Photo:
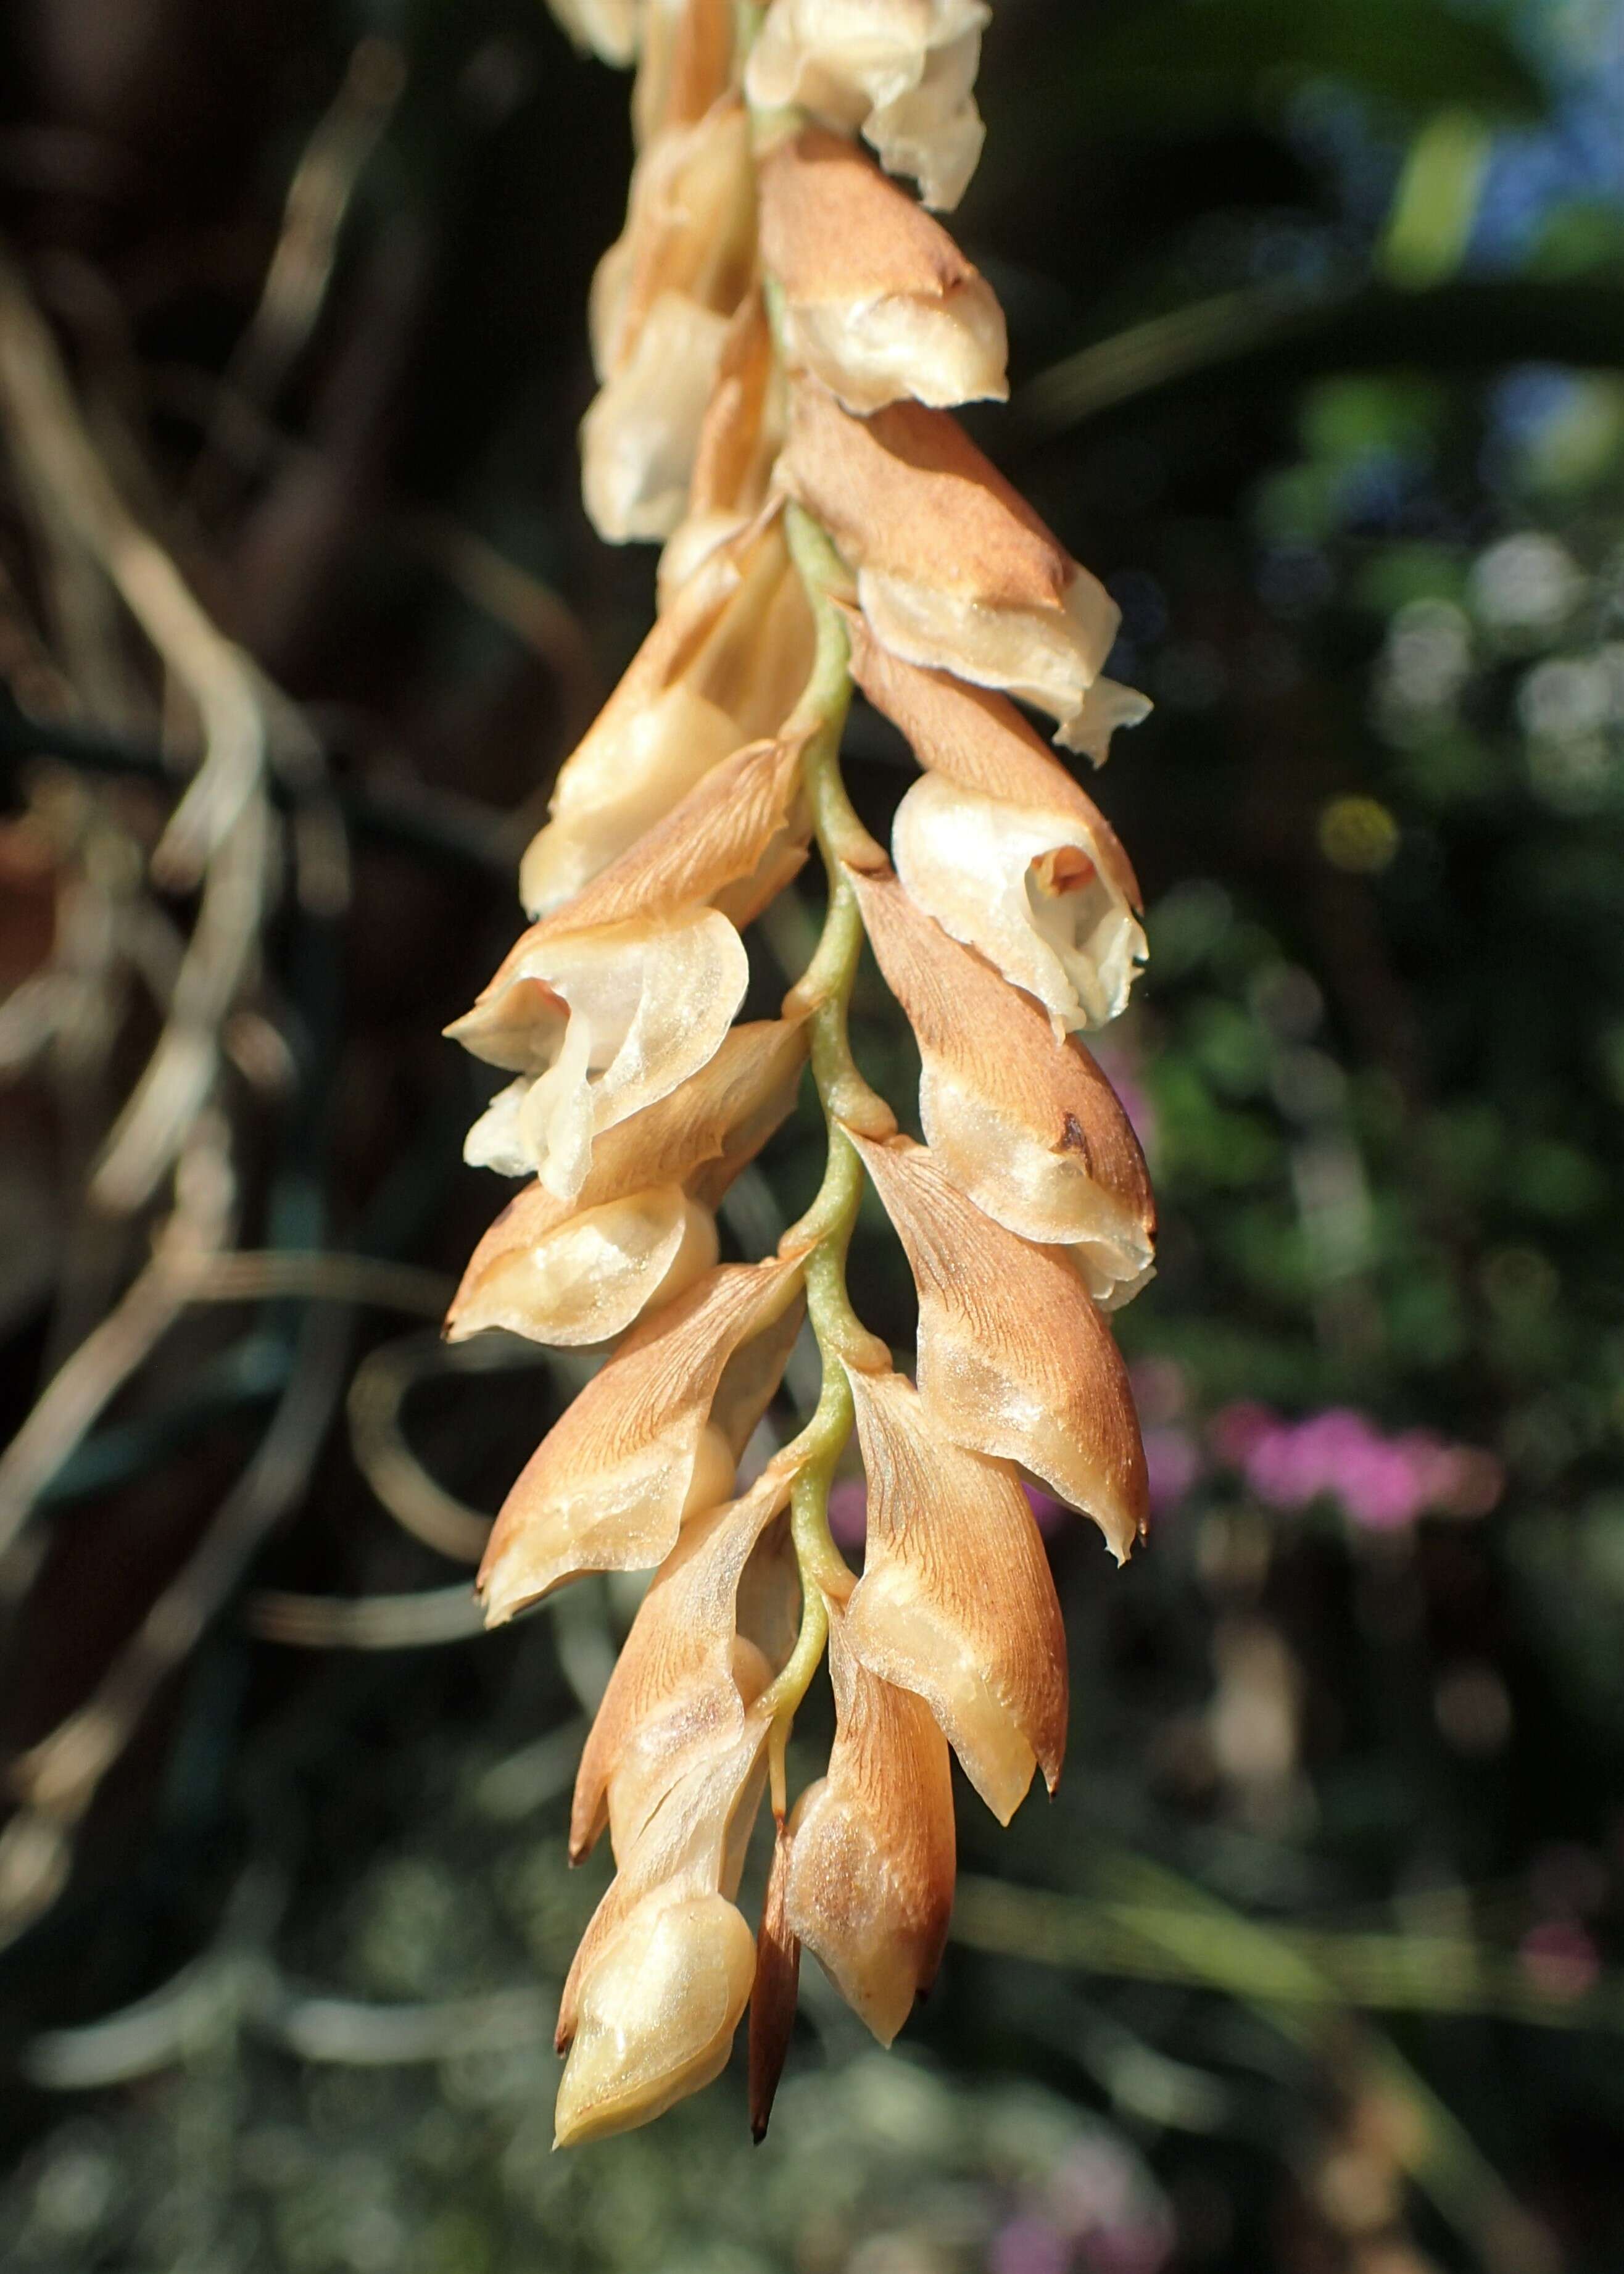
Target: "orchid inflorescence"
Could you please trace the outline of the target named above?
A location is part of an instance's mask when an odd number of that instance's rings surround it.
[[[618,1871],[586,1931],[561,1996],[557,2137],[574,2142],[645,2121],[718,2074],[748,2003],[753,2123],[763,2130],[790,2033],[802,1944],[880,2040],[890,2043],[940,1962],[955,1876],[950,1745],[981,1797],[1007,1823],[1039,1766],[1053,1788],[1067,1728],[1065,1638],[1023,1472],[1094,1517],[1121,1561],[1144,1525],[1146,1466],[1125,1373],[1104,1316],[1150,1276],[1154,1213],[1142,1154],[1118,1100],[1076,1035],[1121,1011],[1145,951],[1133,874],[1108,824],[1009,698],[1050,713],[1063,745],[1095,759],[1148,705],[1101,676],[1118,611],[971,442],[946,406],[1006,395],[1004,322],[992,290],[922,206],[952,207],[975,166],[981,0],[776,0],[764,12],[721,0],[553,0],[575,37],[635,71],[636,154],[626,230],[599,266],[590,312],[600,389],[583,426],[585,501],[605,538],[663,539],[657,623],[559,780],[520,876],[530,925],[455,1035],[514,1078],[472,1128],[467,1158],[529,1181],[478,1246],[450,1314],[454,1337],[498,1327],[550,1344],[619,1344],[538,1448],[501,1509],[479,1577],[489,1621],[501,1623],[583,1572],[655,1570],[582,1758],[570,1835],[577,1856],[607,1827]],[[715,1208],[789,1111],[808,1060],[828,1124],[827,1174],[811,1209],[762,1261],[719,1262]],[[734,1025],[750,973],[741,932],[795,876],[816,840],[828,883],[822,939],[777,1019]],[[916,1385],[853,1312],[844,1269],[866,1174],[891,1216],[919,1289]],[[918,1039],[923,1145],[911,1141],[853,1062],[846,1013],[864,937]],[[902,732],[923,770],[897,809],[891,863],[847,801],[838,751],[853,685]],[[824,1368],[816,1413],[739,1493],[739,1470],[807,1314]],[[837,1718],[827,1774],[787,1807],[786,1742],[826,1652]],[[854,1577],[830,1534],[828,1490],[854,1427],[868,1480],[866,1559]],[[744,1850],[765,1788],[778,1826],[759,1937],[735,1907]]]

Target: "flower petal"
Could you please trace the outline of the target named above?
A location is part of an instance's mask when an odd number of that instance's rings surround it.
[[[913,1385],[897,1374],[866,1374],[848,1368],[868,1487],[867,1547],[863,1574],[846,1608],[845,1631],[849,1648],[871,1674],[924,1698],[986,1804],[1006,1825],[1026,1792],[1036,1761],[1052,1791],[1064,1758],[1067,1715],[1065,1641],[1058,1600],[1031,1507],[1012,1465],[948,1443]]]
[[[1043,1013],[979,956],[959,945],[917,907],[893,875],[849,872],[881,971],[911,1021],[921,1054],[921,1111],[930,1154],[946,1175],[996,1220],[1027,1240],[1070,1247],[1094,1299],[1108,1303],[1142,1284],[1154,1265],[1154,1206],[1143,1155],[1126,1115],[1093,1058],[1076,1042],[1056,1037]]]
[[[714,1216],[671,1184],[573,1212],[537,1185],[520,1195],[500,1221],[504,1237],[499,1245],[488,1232],[470,1261],[447,1324],[453,1341],[493,1327],[554,1346],[588,1345],[610,1340],[623,1332],[644,1310],[673,1299],[717,1263],[718,1249]],[[527,1201],[539,1223],[528,1229],[514,1215]],[[544,1229],[545,1214],[555,1211],[559,1220]]]
[[[526,1465],[499,1515],[478,1577],[489,1623],[500,1623],[583,1570],[653,1568],[672,1551],[686,1514],[712,1508],[726,1498],[743,1445],[774,1390],[799,1314],[800,1275],[797,1267],[774,1259],[756,1266],[719,1266],[638,1327],[580,1393]],[[758,1340],[771,1352],[777,1371],[752,1346]]]
[[[745,85],[749,102],[759,109],[803,108],[827,125],[849,132],[860,127],[889,169],[914,176],[925,205],[948,210],[958,203],[974,171],[985,132],[971,94],[979,62],[980,34],[990,14],[981,0],[778,0],[768,14],[747,64]]]
[[[614,1126],[670,1093],[711,1058],[721,1045],[748,986],[748,959],[733,925],[714,910],[696,910],[647,927],[626,922],[553,938],[539,926],[521,937],[473,1011],[447,1031],[476,1054],[511,1066],[515,1058],[514,991],[527,1002],[529,983],[542,981],[545,998],[537,1058],[555,1043],[557,998],[568,1005],[568,1024],[545,1071],[504,1091],[469,1133],[465,1158],[513,1175],[534,1171],[557,1198],[574,1201],[587,1182],[594,1133]]]
[[[811,126],[778,144],[759,164],[763,261],[782,295],[782,332],[790,360],[809,370],[853,412],[872,411],[906,395],[936,406],[1007,396],[1007,333],[995,294],[945,232],[845,139]]]
[[[785,1908],[787,1928],[816,1955],[842,1996],[882,2043],[889,2045],[906,2020],[917,1993],[933,1983],[945,1944],[955,1875],[953,1812],[947,1746],[928,1707],[915,1696],[871,1675],[850,1645],[841,1613],[831,1607],[830,1662],[838,1723],[827,1776],[805,1792],[793,1812]]]
[[[946,668],[965,678],[1021,696],[1056,717],[1062,742],[1098,724],[1084,718],[1086,699],[1115,640],[1120,613],[1102,586],[1078,564],[946,411],[897,402],[866,420],[853,418],[817,381],[803,378],[792,388],[789,437],[779,470],[788,491],[823,523],[855,570],[861,609],[878,641],[908,662]]]
[[[731,1751],[744,1733],[746,1712],[777,1671],[757,1644],[739,1632],[738,1595],[745,1568],[764,1532],[787,1504],[793,1472],[782,1465],[771,1466],[741,1499],[689,1520],[638,1609],[586,1742],[575,1788],[570,1832],[571,1858],[579,1862],[590,1849],[606,1822],[617,1856],[627,1856],[678,1779],[704,1754]]]
[[[799,867],[810,831],[810,818],[800,809],[800,761],[805,737],[747,744],[705,774],[669,813],[657,822],[577,893],[541,920],[528,936],[532,940],[556,938],[605,925],[644,923],[728,898],[728,910],[735,922],[748,922],[759,909],[763,882],[776,883],[792,855]]]
[[[1017,1461],[1097,1522],[1120,1563],[1145,1528],[1149,1498],[1144,1455],[1125,1367],[1079,1276],[1061,1251],[1029,1244],[990,1220],[951,1182],[926,1148],[900,1137],[876,1143],[847,1130],[876,1184],[908,1257],[919,1292],[918,1379],[921,1395],[943,1433],[972,1450]]]
[[[813,643],[809,608],[776,519],[766,519],[713,551],[677,591],[589,733],[559,772],[549,823],[530,843],[521,866],[521,896],[527,911],[538,917],[558,907],[665,816],[705,773],[742,745],[775,735],[796,702],[810,669]]]
[[[713,390],[728,320],[678,292],[663,292],[646,313],[630,349],[617,365],[585,413],[581,428],[583,504],[597,534],[608,544],[664,540],[675,530],[688,510],[689,489],[704,413]]]
[[[646,147],[659,133],[696,123],[727,92],[733,62],[735,11],[732,0],[643,0],[641,48],[632,101],[634,131],[639,148]]]
[[[555,2107],[555,2139],[558,2145],[575,2145],[644,2124],[712,2081],[725,2067],[755,1976],[755,1939],[737,1908],[720,1894],[703,1894],[667,1902],[650,1898],[630,1915],[581,1984],[577,2023]]]
[[[703,561],[753,522],[768,502],[772,471],[782,446],[786,416],[784,385],[761,291],[755,289],[743,301],[728,325],[709,403],[699,432],[686,516],[662,550],[658,579],[658,606],[667,609],[677,589]]]

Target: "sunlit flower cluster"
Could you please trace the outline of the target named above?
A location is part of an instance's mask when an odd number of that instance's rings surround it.
[[[585,1571],[654,1571],[587,1744],[575,1796],[573,1852],[608,1834],[617,1872],[582,1942],[562,1997],[558,2138],[576,2142],[647,2120],[718,2074],[750,2005],[753,2120],[763,2128],[791,2029],[803,1945],[881,2041],[890,2043],[941,1961],[953,1893],[952,1754],[1001,1822],[1062,1765],[1068,1711],[1062,1616],[1024,1477],[1094,1517],[1121,1561],[1145,1524],[1147,1471],[1129,1384],[1105,1316],[1152,1272],[1154,1207],[1133,1128],[1079,1035],[1122,1011],[1145,949],[1133,873],[1108,823],[1009,698],[1048,713],[1063,744],[1098,760],[1145,701],[1100,675],[1117,628],[1116,606],[966,437],[951,407],[1007,394],[1004,320],[987,282],[893,175],[912,177],[926,206],[957,202],[982,139],[972,92],[986,6],[968,0],[774,0],[746,54],[729,0],[558,0],[568,28],[613,61],[636,60],[636,158],[625,231],[600,265],[590,315],[600,388],[582,432],[587,508],[605,538],[662,539],[658,620],[599,718],[565,764],[520,878],[530,924],[455,1035],[512,1077],[470,1133],[469,1160],[528,1180],[474,1254],[448,1326],[614,1349],[538,1447],[501,1510],[479,1578],[490,1620],[504,1621]],[[790,1110],[808,1061],[829,1125],[829,1173],[814,1206],[763,1261],[721,1261],[715,1209]],[[823,938],[778,1017],[735,1025],[751,974],[743,931],[797,873],[816,840],[828,885]],[[852,1313],[843,1269],[866,1175],[901,1239],[920,1299],[913,1379]],[[846,1009],[865,937],[919,1043],[921,1144],[905,1135],[851,1059]],[[901,731],[921,764],[884,855],[846,801],[837,750],[853,685]],[[837,1725],[826,1774],[789,1804],[785,1747],[793,1717],[826,1652]],[[824,1367],[816,1413],[751,1473],[791,1349],[808,1314]],[[830,1533],[830,1484],[854,1430],[868,1479],[865,1558],[858,1577]],[[765,1791],[778,1826],[759,1935],[737,1908],[746,1846]]]

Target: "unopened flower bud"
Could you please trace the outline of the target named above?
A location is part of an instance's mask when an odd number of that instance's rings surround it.
[[[848,132],[860,129],[889,170],[915,177],[925,205],[948,211],[958,204],[979,160],[985,132],[972,94],[979,62],[981,31],[990,17],[983,0],[775,0],[746,65],[746,90],[752,103],[763,109],[800,107],[827,125]]]
[[[556,2143],[573,2145],[645,2124],[721,2074],[750,1993],[755,1968],[755,1938],[737,1907],[718,1894],[666,1902],[655,1896],[632,1913],[581,1984],[577,2023],[555,2105]]]
[[[775,146],[760,163],[762,259],[781,297],[783,337],[789,358],[820,379],[848,410],[865,413],[906,396],[935,406],[1007,396],[1007,333],[996,297],[944,230],[844,139],[812,126]]]

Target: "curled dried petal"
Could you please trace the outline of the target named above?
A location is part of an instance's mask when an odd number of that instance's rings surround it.
[[[954,1826],[947,1745],[921,1699],[872,1675],[853,1652],[840,1613],[831,1607],[830,1664],[838,1726],[826,1778],[805,1792],[793,1814],[785,1912],[787,1928],[816,1955],[840,1993],[882,2044],[891,2044],[909,2014],[916,1994],[931,1987],[944,1948],[955,1879]]]
[[[788,358],[815,373],[852,412],[871,411],[905,396],[936,406],[1007,396],[1007,333],[996,297],[948,235],[846,140],[810,126],[776,146],[760,164],[762,257],[782,297],[782,330]]]
[[[932,1156],[955,1184],[996,1220],[1028,1240],[1070,1247],[1094,1298],[1111,1307],[1143,1284],[1154,1265],[1154,1206],[1143,1155],[1127,1117],[1093,1058],[1076,1042],[1057,1037],[1041,1012],[980,957],[950,939],[891,875],[852,875],[880,968],[913,1025],[921,1057],[921,1112]]]
[[[724,101],[692,124],[660,134],[639,160],[634,172],[626,230],[603,260],[594,281],[590,314],[594,355],[600,378],[610,378],[632,353],[650,313],[664,295],[673,295],[716,316],[730,318],[749,287],[756,256],[756,199],[748,120],[739,104]]]
[[[750,102],[763,109],[799,106],[837,130],[861,132],[889,170],[914,177],[925,205],[945,210],[956,207],[975,168],[985,133],[972,95],[979,60],[981,33],[990,15],[981,0],[776,0],[746,65],[746,87]]]
[[[868,1486],[867,1547],[863,1574],[846,1608],[845,1629],[848,1646],[870,1673],[926,1700],[981,1796],[1006,1825],[1026,1792],[1036,1762],[1052,1792],[1064,1756],[1068,1698],[1064,1635],[1057,1598],[1032,1510],[1012,1465],[948,1443],[913,1385],[897,1374],[866,1374],[848,1369]]]
[[[1087,714],[1087,697],[1116,636],[1120,612],[1102,586],[1079,565],[946,412],[898,402],[865,420],[853,418],[818,382],[802,378],[792,388],[789,436],[779,470],[789,493],[821,521],[855,568],[861,611],[880,643],[909,663],[946,668],[965,678],[1020,696],[1055,716],[1061,742],[1098,741],[1099,719]]]
[[[644,923],[705,904],[722,908],[737,925],[747,923],[800,867],[810,832],[810,819],[801,809],[800,761],[805,737],[748,744],[714,767],[665,816],[568,900],[538,921],[528,937],[536,942],[610,925]]]
[[[648,2122],[721,2074],[750,1993],[756,1959],[754,1937],[734,1904],[713,1893],[668,1901],[650,1898],[628,1917],[580,1985],[577,2022],[555,2105],[555,2137],[558,2145],[576,2145]]]
[[[646,925],[625,922],[554,938],[538,927],[521,938],[472,1011],[446,1030],[475,1055],[521,1073],[521,1079],[500,1094],[468,1134],[465,1159],[513,1176],[535,1172],[556,1197],[573,1201],[587,1182],[595,1136],[667,1095],[707,1062],[720,1046],[748,986],[748,959],[733,923],[715,910],[700,910]],[[558,1006],[568,1013],[560,1035]]]
[[[926,1148],[900,1137],[876,1143],[848,1131],[875,1182],[909,1259],[919,1292],[918,1377],[921,1393],[942,1432],[972,1450],[1017,1461],[1094,1519],[1121,1562],[1145,1527],[1149,1499],[1144,1455],[1125,1368],[1107,1327],[1064,1253],[1027,1243],[989,1218],[951,1182]]]
[[[560,1203],[538,1184],[519,1196],[476,1249],[447,1322],[450,1340],[495,1328],[554,1346],[590,1345],[618,1337],[645,1310],[673,1299],[718,1261],[715,1217],[675,1185],[660,1186],[584,1209]]]
[[[552,800],[552,818],[529,846],[520,868],[521,898],[536,917],[559,907],[666,814],[710,769],[746,744],[776,735],[804,686],[814,651],[810,611],[776,519],[767,519],[716,549],[680,587],[587,735],[561,768]]]
[[[653,1568],[674,1547],[684,1517],[726,1501],[744,1443],[773,1393],[799,1317],[800,1274],[775,1258],[757,1266],[720,1266],[639,1326],[575,1399],[526,1465],[500,1512],[478,1577],[489,1623],[500,1623],[583,1570]]]

